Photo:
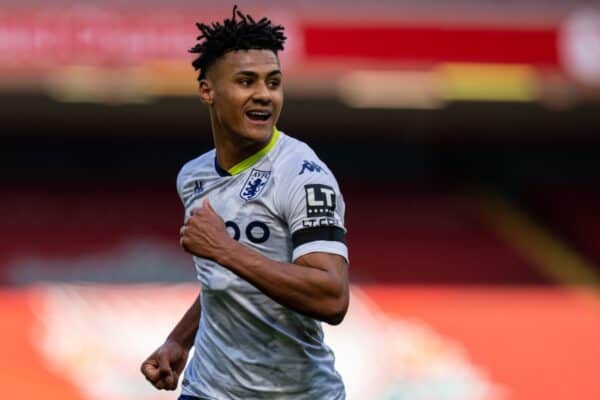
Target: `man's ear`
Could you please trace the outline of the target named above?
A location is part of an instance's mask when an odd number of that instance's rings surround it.
[[[202,102],[210,106],[213,102],[213,91],[212,87],[210,83],[207,79],[203,79],[199,81],[199,90],[200,98]]]

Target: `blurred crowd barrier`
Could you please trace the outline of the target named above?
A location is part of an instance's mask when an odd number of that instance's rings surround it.
[[[183,208],[174,190],[152,190],[147,187],[86,189],[75,186],[51,193],[41,193],[35,190],[17,190],[5,193],[0,203],[3,224],[0,230],[0,276],[2,284],[23,285],[42,281],[141,282],[188,282],[194,280],[192,258],[178,246],[178,231],[183,219]],[[540,268],[536,259],[503,236],[497,224],[488,217],[490,210],[489,199],[477,193],[467,191],[414,188],[406,185],[394,190],[383,184],[379,186],[348,186],[343,192],[348,209],[346,220],[352,267],[350,277],[355,282],[454,284],[547,284],[554,280]]]
[[[465,3],[448,8],[415,2],[371,4],[363,0],[352,7],[339,3],[312,5],[291,4],[285,8],[273,2],[262,6],[249,6],[245,11],[258,15],[267,14],[275,23],[284,24],[289,39],[282,57],[288,91],[298,96],[333,96],[352,107],[437,108],[452,100],[542,102],[557,107],[598,98],[600,82],[600,52],[598,48],[600,11],[588,5],[553,3],[538,7],[534,4],[513,5]],[[28,6],[15,3],[0,12],[0,85],[11,90],[41,90],[62,101],[119,102],[146,102],[159,96],[192,95],[196,92],[191,82],[195,74],[190,67],[191,55],[187,53],[197,35],[196,21],[214,21],[232,13],[228,6],[214,2],[175,4],[159,3],[149,8],[134,2],[89,2],[78,4],[38,4],[34,1]]]
[[[349,400],[429,400],[525,400],[542,398],[550,400],[594,400],[600,395],[596,366],[600,351],[597,340],[600,330],[599,297],[589,290],[514,288],[363,285],[352,287],[350,311],[343,324],[335,327],[325,326],[326,339],[336,353],[336,367],[345,380]],[[92,285],[51,284],[0,291],[0,310],[3,319],[11,321],[0,330],[0,348],[8,366],[0,377],[4,398],[63,400],[156,400],[173,398],[174,394],[155,391],[139,372],[139,363],[163,341],[169,330],[197,295],[197,285]]]

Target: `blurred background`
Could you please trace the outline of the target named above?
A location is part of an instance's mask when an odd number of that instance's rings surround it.
[[[237,1],[243,11],[284,25],[289,39],[282,60],[287,101],[278,128],[310,144],[337,175],[346,200],[353,290],[350,313],[342,326],[324,328],[352,400],[583,400],[600,398],[600,296],[600,4],[596,1],[571,0],[347,1]],[[175,395],[155,392],[138,372],[139,363],[159,345],[198,293],[191,259],[177,245],[183,210],[175,190],[175,177],[182,164],[212,147],[208,114],[196,97],[197,78],[188,53],[198,35],[194,22],[221,20],[231,13],[232,4],[206,0],[134,1],[4,0],[0,5],[0,350],[7,358],[0,379],[2,398],[61,400],[175,399]]]

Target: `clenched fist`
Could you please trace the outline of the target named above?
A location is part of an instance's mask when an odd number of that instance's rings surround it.
[[[214,210],[207,199],[205,199],[201,208],[194,210],[190,217],[180,229],[180,245],[186,251],[194,255],[218,261],[219,257],[226,254],[228,246],[232,244],[233,240],[229,235],[227,231],[223,220]]]
[[[187,361],[188,355],[188,351],[175,341],[167,341],[146,359],[142,364],[140,368],[141,372],[152,385],[158,389],[171,390],[175,390],[177,386],[179,377]]]

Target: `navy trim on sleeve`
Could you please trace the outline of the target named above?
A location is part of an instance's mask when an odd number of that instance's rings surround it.
[[[334,226],[326,226],[322,227],[305,228],[297,231],[292,234],[293,247],[297,247],[309,242],[322,240],[327,241],[335,241],[345,243],[346,245],[345,232],[342,228]]]

